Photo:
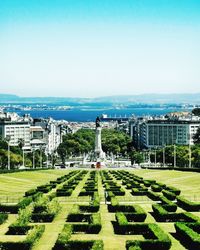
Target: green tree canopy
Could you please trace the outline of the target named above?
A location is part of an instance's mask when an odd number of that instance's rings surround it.
[[[192,110],[192,114],[197,115],[195,116],[200,116],[200,108],[195,108]]]

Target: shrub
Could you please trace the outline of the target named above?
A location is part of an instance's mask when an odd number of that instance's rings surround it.
[[[19,208],[17,204],[0,204],[0,212],[10,213],[13,214],[17,214],[19,210]]]
[[[178,222],[174,224],[176,225],[175,226],[176,232],[179,238],[187,248],[191,249],[195,249],[196,250],[200,249],[200,223],[194,223],[196,224],[188,223],[184,223]]]
[[[150,224],[145,224],[141,225],[141,226],[143,233],[142,233],[144,237],[147,240],[141,241],[138,240],[134,241],[129,241],[131,240],[126,241],[126,248],[129,249],[135,249],[133,250],[140,249],[153,249],[166,250],[170,249],[171,245],[171,241],[167,234],[156,224],[148,223]]]
[[[62,250],[66,249],[71,250],[77,249],[82,250],[103,250],[103,241],[97,240],[99,241],[86,241],[72,240],[74,241],[69,241],[64,245],[60,245],[58,249],[58,247],[57,244],[54,248],[54,250]]]
[[[38,191],[34,189],[32,189],[25,192],[25,197],[35,195]]]
[[[6,235],[26,235],[31,228],[32,230],[32,227],[27,225],[21,226],[14,225],[10,225],[7,232],[6,231]]]
[[[166,190],[171,192],[175,194],[176,195],[180,195],[181,191],[181,190],[171,186],[166,186]]]
[[[160,195],[160,200],[162,204],[162,205],[167,211],[171,212],[175,212],[177,209],[177,205],[171,201],[166,198],[167,197],[161,196]]]
[[[37,225],[33,227],[33,228],[28,235],[25,241],[25,243],[31,244],[29,245],[32,246],[42,235],[45,229],[45,225]]]
[[[89,220],[90,214],[74,213],[70,213],[67,218],[67,222],[89,222]]]
[[[135,211],[136,212],[127,213],[125,214],[127,218],[128,221],[143,222],[145,221],[147,215],[145,211],[143,210],[141,206],[137,205],[133,205],[133,207]]]
[[[54,249],[60,250],[61,249],[66,249],[66,246],[73,232],[73,230],[72,225],[68,224],[66,225],[64,225],[64,227],[62,231],[59,235],[55,245]]]
[[[162,187],[158,185],[154,184],[155,185],[151,185],[151,187],[152,191],[157,192],[161,192],[162,191]]]
[[[30,221],[31,217],[31,216],[33,209],[32,205],[27,206],[25,209],[21,209],[20,208],[19,213],[17,220],[13,223],[12,222],[11,226],[27,226]]]
[[[131,194],[137,196],[142,196],[147,195],[148,191],[148,189],[146,188],[133,188]]]
[[[176,195],[173,193],[166,190],[162,190],[163,195],[168,199],[173,201],[174,200],[176,199]]]
[[[156,201],[160,201],[160,195],[154,192],[150,191],[149,192],[148,190],[147,195],[151,200]]]
[[[187,211],[200,211],[200,202],[192,202],[181,196],[177,196],[176,199],[177,197],[177,203],[179,206]]]
[[[30,250],[35,243],[41,236],[43,233],[45,229],[45,226],[43,225],[37,226],[39,225],[32,227],[32,231],[31,229],[28,234],[26,239],[24,241],[14,242],[0,242],[0,249],[5,250],[11,250],[15,249],[26,250]]]
[[[92,250],[103,250],[104,249],[104,245],[102,240],[97,240],[96,242],[95,240],[91,249]]]
[[[4,223],[8,218],[8,214],[0,213],[0,225]]]
[[[175,222],[179,221],[186,222],[197,222],[199,219],[199,217],[192,214],[188,212],[182,213],[170,213],[164,209],[165,208],[158,204],[153,204],[152,206],[154,214],[154,218],[155,217],[157,221],[162,222],[168,222],[166,221]]]

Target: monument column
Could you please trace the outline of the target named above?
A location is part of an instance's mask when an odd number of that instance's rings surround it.
[[[105,159],[105,154],[102,149],[101,140],[101,129],[100,120],[98,116],[96,119],[96,128],[95,143],[95,154],[98,162],[99,161],[100,161]]]

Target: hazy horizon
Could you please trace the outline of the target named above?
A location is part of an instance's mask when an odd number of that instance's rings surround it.
[[[66,1],[62,0],[54,1],[21,0],[19,1],[9,0],[0,2],[0,35],[1,39],[0,52],[0,93],[15,94],[24,97],[36,96],[41,97],[80,97],[84,98],[108,96],[152,94],[193,93],[200,92],[200,73],[199,69],[200,61],[200,17],[199,12],[200,4],[198,0],[187,1],[169,0],[146,0],[142,1],[134,0],[118,1],[120,0],[100,1],[82,0]]]

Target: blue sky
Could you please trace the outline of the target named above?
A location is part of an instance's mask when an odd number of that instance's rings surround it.
[[[104,0],[98,1],[90,0],[28,0],[5,0],[0,2],[0,92],[17,94],[23,96],[76,96],[87,97],[126,94],[157,93],[175,93],[200,92],[200,0]]]

